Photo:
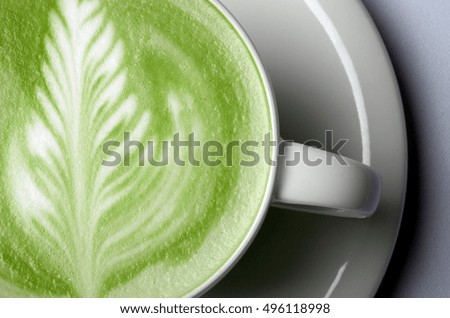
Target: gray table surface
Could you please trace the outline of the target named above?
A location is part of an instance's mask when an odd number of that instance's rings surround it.
[[[450,0],[363,0],[380,31],[392,59],[398,78],[403,97],[408,127],[410,166],[407,200],[402,227],[392,262],[377,296],[384,297],[450,297],[450,149],[448,145],[450,134]]]

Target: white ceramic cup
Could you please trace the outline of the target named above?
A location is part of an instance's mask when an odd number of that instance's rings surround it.
[[[270,206],[282,207],[287,209],[340,217],[363,218],[370,217],[375,211],[380,200],[382,185],[380,175],[369,167],[352,159],[341,157],[345,162],[334,160],[327,160],[331,155],[325,151],[293,142],[283,141],[279,134],[279,122],[274,93],[267,74],[256,50],[243,29],[227,9],[216,0],[210,0],[223,14],[235,28],[250,51],[262,77],[269,101],[272,124],[273,138],[278,146],[272,159],[277,164],[272,166],[265,196],[261,203],[260,209],[256,220],[238,249],[222,268],[205,283],[185,297],[195,297],[203,294],[223,277],[237,262],[247,249],[255,237],[261,225]],[[308,160],[301,159],[296,165],[292,165],[296,156],[304,157],[306,151]]]

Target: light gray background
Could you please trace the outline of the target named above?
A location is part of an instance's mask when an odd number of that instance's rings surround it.
[[[449,146],[450,134],[450,0],[363,0],[381,33],[392,59],[398,78],[407,116],[410,153],[410,168],[407,200],[404,219],[399,239],[392,262],[378,295],[382,297],[450,297],[450,150]]]

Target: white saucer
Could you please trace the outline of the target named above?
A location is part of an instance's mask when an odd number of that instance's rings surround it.
[[[274,87],[279,107],[282,137],[301,142],[311,139],[324,140],[325,130],[333,130],[335,140],[342,138],[350,140],[343,150],[343,154],[371,165],[383,175],[384,191],[380,207],[373,218],[366,220],[348,220],[275,209],[271,209],[258,237],[244,257],[228,276],[205,296],[214,297],[370,297],[375,295],[389,262],[395,243],[403,209],[407,169],[407,144],[403,110],[395,76],[383,44],[368,14],[359,0],[221,0],[249,34],[265,63]]]

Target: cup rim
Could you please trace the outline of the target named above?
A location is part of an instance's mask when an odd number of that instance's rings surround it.
[[[220,280],[226,276],[242,257],[248,249],[259,231],[267,214],[272,198],[276,181],[277,164],[270,166],[269,176],[267,182],[265,193],[256,217],[251,227],[242,241],[231,257],[224,263],[218,271],[217,271],[203,283],[182,297],[188,298],[200,297],[216,285]],[[249,36],[237,20],[227,8],[218,0],[208,0],[230,24],[236,31],[251,54],[262,80],[265,90],[269,106],[273,138],[277,143],[271,155],[274,162],[278,164],[278,149],[281,139],[279,129],[279,118],[274,90],[266,68],[261,60],[260,56]]]

